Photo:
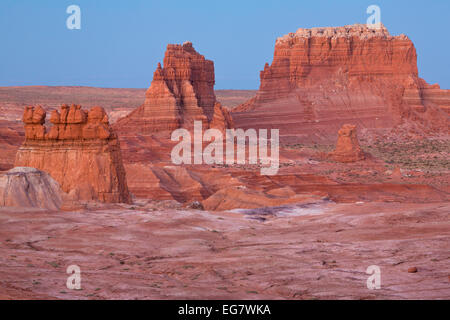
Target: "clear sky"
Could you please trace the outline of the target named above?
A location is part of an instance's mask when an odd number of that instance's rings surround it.
[[[365,23],[368,16],[366,9],[371,3],[381,7],[381,20],[393,35],[404,33],[412,39],[418,52],[419,75],[430,83],[439,83],[441,87],[450,89],[450,38],[450,1],[446,0],[390,0],[386,1],[344,0],[275,1],[255,0],[193,0],[187,1],[119,0],[0,0],[0,86],[29,85],[66,85],[135,88],[149,87],[157,63],[162,60],[167,43],[182,43],[187,40],[192,41],[196,50],[215,62],[216,89],[257,89],[259,85],[259,72],[266,62],[271,62],[276,38],[303,27],[339,26],[356,23]],[[81,30],[70,30],[66,28],[67,6],[77,4],[81,9]]]

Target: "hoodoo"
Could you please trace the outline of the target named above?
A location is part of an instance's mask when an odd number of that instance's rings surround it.
[[[338,133],[338,139],[336,145],[336,149],[328,155],[330,158],[336,161],[343,162],[353,162],[365,159],[365,155],[361,149],[359,144],[356,132],[356,125],[346,124],[341,127]]]
[[[48,132],[44,125],[46,114],[42,107],[26,107],[23,117],[25,128],[25,141],[17,152],[15,164],[16,167],[32,167],[49,173],[60,185],[62,190],[67,193],[75,200],[95,200],[111,203],[122,202],[127,203],[131,201],[127,185],[125,171],[123,166],[119,142],[116,135],[109,124],[108,117],[102,107],[93,107],[89,112],[83,111],[79,105],[62,105],[60,111],[53,110],[50,121],[53,125]]]
[[[193,121],[202,121],[204,127],[208,128],[211,121],[217,129],[224,129],[232,126],[231,118],[227,110],[217,103],[214,88],[215,81],[214,74],[214,65],[213,61],[208,60],[194,49],[191,42],[186,42],[182,45],[174,44],[168,44],[162,67],[159,62],[153,77],[151,85],[147,91],[144,104],[125,117],[118,120],[115,126],[121,135],[151,134],[159,132],[166,132],[183,127],[189,129],[193,128]]]

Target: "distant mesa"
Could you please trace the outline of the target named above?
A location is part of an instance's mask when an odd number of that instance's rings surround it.
[[[340,162],[354,162],[364,160],[365,156],[363,152],[360,147],[359,142],[357,137],[356,126],[349,124],[344,124],[338,133],[338,138],[335,150],[329,154],[329,157],[334,160]]]
[[[46,113],[42,107],[26,107],[23,116],[23,120],[25,128],[25,141],[17,152],[15,164],[16,167],[32,167],[49,173],[60,185],[63,191],[67,193],[73,200],[96,200],[109,203],[122,202],[127,203],[131,201],[130,194],[127,187],[126,176],[122,161],[120,146],[117,136],[109,124],[108,118],[103,108],[99,107],[92,107],[88,113],[78,105],[62,105],[60,111],[54,110],[51,115],[50,121],[53,125],[48,132],[45,123]]]
[[[215,80],[214,75],[214,63],[195,51],[191,42],[186,42],[182,45],[168,44],[163,63],[164,67],[159,63],[153,77],[151,85],[147,91],[145,100],[143,105],[136,109],[127,116],[118,120],[114,126],[121,135],[150,134],[171,131],[178,128],[193,128],[193,121],[202,121],[204,129],[211,126],[223,130],[232,126],[232,120],[227,109],[223,108],[216,100],[214,89]]]
[[[332,141],[336,132],[344,123],[357,123],[360,128],[366,128],[372,131],[390,129],[397,126],[412,123],[423,131],[439,132],[448,129],[450,97],[446,91],[429,85],[418,76],[416,48],[406,35],[391,36],[386,28],[373,29],[359,24],[341,27],[300,29],[277,39],[272,64],[266,64],[260,74],[260,89],[255,97],[233,109],[232,115],[236,127],[249,128],[279,127],[282,141],[299,140]]]
[[[319,201],[324,200],[325,196],[312,193],[308,194],[297,194],[289,187],[274,189],[268,192],[263,192],[251,189],[241,186],[232,186],[221,189],[202,202],[202,205],[205,210],[216,211],[221,211],[237,209],[249,209],[273,207],[295,203],[307,203],[313,201]]]

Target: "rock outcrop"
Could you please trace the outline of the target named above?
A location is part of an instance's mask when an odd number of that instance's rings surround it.
[[[163,63],[163,68],[159,62],[153,77],[151,85],[147,91],[145,100],[143,105],[136,109],[127,116],[118,120],[115,127],[121,135],[152,134],[159,132],[167,132],[182,127],[191,129],[194,121],[201,121],[206,129],[213,120],[216,126],[221,121],[216,118],[226,119],[219,124],[228,128],[231,124],[229,115],[225,116],[226,110],[216,103],[216,97],[214,91],[214,63],[195,51],[191,42],[186,42],[182,45],[168,44]]]
[[[209,123],[210,128],[218,129],[222,131],[223,131],[228,128],[232,128],[234,126],[232,118],[228,110],[222,107],[221,103],[217,102],[216,101],[214,108],[213,118],[211,119],[210,124]]]
[[[364,154],[360,147],[356,132],[356,125],[346,124],[341,127],[338,133],[338,139],[336,145],[336,149],[328,155],[333,160],[340,162],[353,162],[365,159]]]
[[[230,187],[221,189],[202,202],[202,205],[205,210],[217,211],[221,211],[237,209],[249,209],[280,206],[287,204],[308,202],[315,201],[320,201],[323,197],[319,195],[311,194],[296,194],[292,189],[288,187],[272,190],[266,193],[259,191],[249,189],[243,186],[239,186],[235,187]]]
[[[259,91],[255,97],[233,110],[233,118],[236,126],[245,128],[272,127],[280,128],[280,137],[285,140],[291,139],[332,140],[335,132],[345,123],[357,123],[361,128],[378,129],[392,128],[406,119],[427,118],[430,113],[435,120],[441,116],[448,122],[448,114],[436,104],[425,103],[426,97],[424,90],[428,85],[418,75],[416,50],[411,40],[405,35],[391,36],[383,25],[378,29],[372,29],[365,25],[352,25],[335,28],[323,28],[301,29],[277,39],[272,64],[266,64],[260,74],[261,82]],[[421,115],[416,112],[417,106],[411,106],[411,99],[415,97],[417,105],[421,106]],[[443,129],[440,122],[435,129]],[[430,125],[426,120],[423,124]]]
[[[62,204],[62,192],[58,183],[47,173],[34,168],[24,167],[16,167],[0,175],[0,206],[11,207],[23,207],[42,208],[52,210],[59,210]]]
[[[110,126],[105,111],[100,107],[92,107],[89,112],[83,111],[79,105],[62,105],[60,111],[54,110],[51,115],[50,121],[53,125],[49,130],[44,126],[46,114],[42,107],[26,107],[23,117],[25,129],[25,141],[18,151],[16,157],[15,166],[32,167],[42,170],[50,174],[60,185],[63,191],[75,200],[96,200],[109,203],[122,202],[130,202],[130,196],[127,185],[125,172],[122,162],[120,146],[117,136]]]

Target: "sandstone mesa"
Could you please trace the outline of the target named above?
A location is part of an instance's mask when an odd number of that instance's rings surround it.
[[[429,85],[418,76],[416,48],[406,35],[391,36],[386,28],[373,29],[363,25],[349,25],[351,26],[303,29],[276,39],[273,61],[271,65],[266,64],[260,74],[260,87],[256,96],[233,110],[233,117],[236,127],[257,127],[273,126],[282,128],[280,135],[287,141],[300,140],[331,141],[335,132],[345,123],[357,123],[360,128],[375,132],[384,132],[395,127],[404,126],[406,130],[415,130],[426,134],[432,132],[449,133],[448,92]]]
[[[20,167],[16,167],[0,175],[0,206],[11,207],[18,207],[41,208],[51,210],[59,210],[63,202],[63,194],[58,183],[47,173],[34,168]]]

